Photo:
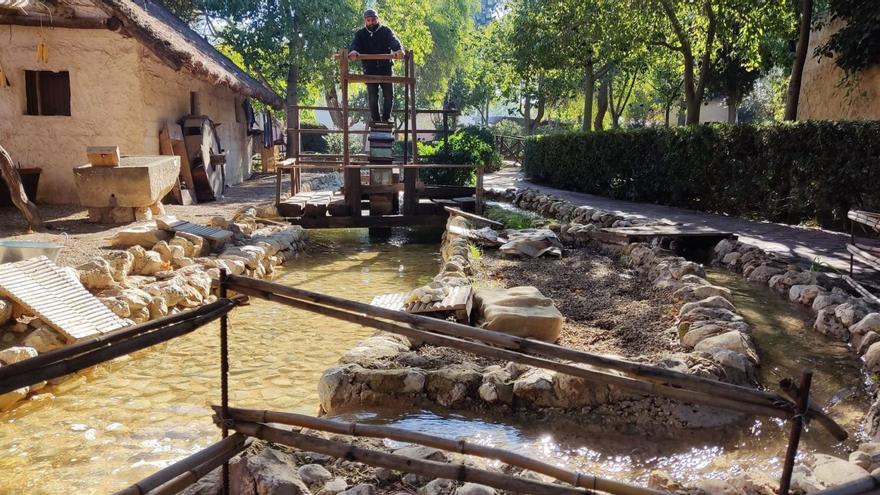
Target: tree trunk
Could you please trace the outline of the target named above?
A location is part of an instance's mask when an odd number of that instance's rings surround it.
[[[604,130],[604,120],[608,105],[609,81],[609,77],[604,77],[600,84],[597,99],[597,109],[594,121],[594,130]]]
[[[803,71],[807,55],[812,20],[813,0],[802,0],[802,8],[799,32],[799,37],[796,49],[789,86],[787,91],[786,106],[784,116],[784,120],[792,121],[797,120],[797,115],[799,100],[799,96],[802,80]]]
[[[591,128],[592,112],[594,95],[595,79],[593,62],[591,60],[586,63],[585,70],[584,95],[584,113],[582,125],[582,129],[588,132]]]
[[[670,122],[671,104],[669,105],[665,105],[664,108],[664,126],[667,128],[671,127],[670,126]]]
[[[528,80],[526,80],[523,87],[524,89],[524,108],[523,112],[524,122],[524,135],[531,135],[531,124],[530,120],[531,108],[531,96],[528,89]]]
[[[346,126],[342,118],[341,105],[335,85],[331,82],[325,86],[325,100],[328,107],[336,108],[341,110],[333,110],[329,111],[332,122],[337,129],[341,129]]]
[[[620,115],[617,113],[614,97],[614,87],[613,80],[609,80],[608,85],[608,100],[610,105],[610,109],[612,120],[612,129],[619,129],[619,119]]]
[[[727,107],[728,109],[727,122],[730,124],[736,124],[737,120],[737,102],[733,98],[729,98]]]
[[[299,113],[296,107],[298,104],[298,67],[295,62],[291,61],[287,75],[286,108],[286,113],[288,141],[286,152],[286,157],[291,158],[299,155],[299,134],[294,129],[299,127]]]

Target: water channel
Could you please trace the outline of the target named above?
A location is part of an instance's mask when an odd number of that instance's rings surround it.
[[[45,391],[55,396],[29,402],[0,417],[0,494],[106,493],[122,488],[219,439],[219,432],[211,422],[209,406],[219,402],[219,361],[218,328],[215,324],[173,341],[99,367]],[[775,420],[756,420],[746,427],[724,432],[685,432],[672,442],[617,435],[582,435],[576,425],[516,422],[508,418],[482,418],[445,411],[370,411],[344,415],[348,419],[389,424],[505,447],[604,476],[643,482],[651,469],[665,469],[679,481],[707,477],[720,478],[757,465],[774,476],[779,472],[787,428]],[[317,401],[316,386],[320,374],[372,330],[257,300],[247,307],[235,309],[231,318],[231,404],[247,407],[315,413]],[[775,295],[725,272],[712,272],[709,280],[732,289],[740,312],[753,325],[763,358],[762,380],[771,385],[784,376],[796,376],[804,365],[815,370],[814,401],[832,406],[833,416],[857,436],[867,403],[861,391],[859,367],[844,344],[832,342],[810,329],[812,317]],[[382,243],[371,243],[365,231],[341,230],[314,233],[311,250],[286,267],[275,281],[366,302],[377,294],[410,290],[438,271],[437,238],[394,238]],[[815,426],[805,436],[805,450],[842,454],[844,448]]]

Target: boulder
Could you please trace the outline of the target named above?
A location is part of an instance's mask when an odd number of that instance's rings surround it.
[[[865,363],[866,368],[871,372],[876,372],[880,371],[880,342],[876,342],[868,347],[863,356]]]
[[[680,317],[698,308],[714,308],[725,309],[732,312],[736,311],[735,306],[726,298],[719,296],[711,296],[701,300],[687,303],[682,306],[679,311],[679,317]]]
[[[488,486],[483,485],[474,483],[466,483],[455,490],[454,495],[496,495],[497,491],[493,488]]]
[[[816,297],[824,291],[819,285],[792,285],[789,291],[789,299],[793,302],[799,302],[799,303],[807,306],[811,306]]]
[[[456,485],[453,481],[447,479],[439,478],[431,481],[418,490],[419,495],[452,495]]]
[[[554,389],[554,382],[555,372],[538,368],[533,368],[525,373],[516,380],[513,385],[513,392],[516,397],[523,399],[539,407],[552,407],[557,404],[557,400]]]
[[[521,337],[534,338],[548,342],[555,342],[561,333],[563,316],[554,305],[552,300],[543,296],[536,287],[527,286],[505,289],[483,288],[475,290],[474,303],[478,315],[477,322],[483,328]]]
[[[737,245],[737,241],[732,239],[724,239],[714,246],[713,253],[715,259],[721,259],[731,252],[735,251]]]
[[[707,338],[722,334],[731,331],[729,328],[721,325],[709,324],[704,324],[696,328],[690,327],[688,331],[681,339],[682,346],[686,349],[692,349],[699,343]]]
[[[693,349],[698,352],[705,352],[712,354],[718,350],[725,349],[737,352],[742,354],[749,358],[754,363],[759,364],[760,362],[757,352],[750,337],[737,331],[731,331],[722,334],[707,338],[699,342]]]
[[[880,341],[880,334],[870,330],[866,335],[851,334],[851,342],[854,346],[856,351],[859,355],[863,355],[868,349],[872,345],[876,342]]]
[[[726,382],[742,385],[752,385],[757,383],[757,374],[754,364],[742,353],[726,349],[717,349],[711,353],[712,359],[724,369]]]
[[[138,275],[150,276],[167,269],[159,253],[151,250],[149,252],[139,245],[128,248],[128,252],[132,254],[133,258],[131,273]]]
[[[847,302],[847,295],[834,291],[830,292],[827,292],[817,295],[814,300],[812,306],[813,311],[817,312],[830,306],[836,306]]]
[[[0,411],[8,410],[17,403],[25,398],[29,391],[29,387],[22,387],[0,395]]]
[[[814,329],[823,334],[843,341],[849,340],[849,333],[847,327],[839,321],[835,313],[836,306],[830,306],[819,310],[814,326]]]
[[[348,486],[347,481],[343,478],[337,477],[325,483],[320,491],[321,494],[337,494],[341,492],[345,491]]]
[[[0,351],[0,364],[7,365],[13,364],[37,356],[39,352],[35,348],[24,346],[14,346]]]
[[[110,238],[109,243],[112,247],[123,249],[138,245],[146,249],[150,249],[157,243],[161,241],[167,241],[172,237],[172,233],[167,231],[156,228],[155,222],[147,222],[147,223],[126,228],[117,232]]]
[[[729,301],[733,300],[732,292],[727,288],[711,285],[704,285],[686,284],[674,292],[673,296],[677,299],[686,302],[692,302],[697,301],[715,296],[719,296]]]
[[[98,300],[103,304],[115,314],[121,318],[127,318],[131,315],[131,311],[129,306],[126,302],[121,300],[114,297],[102,297]]]
[[[296,474],[296,464],[290,455],[271,448],[266,448],[257,454],[250,455],[230,464],[230,493],[262,495],[278,494],[293,495],[306,495],[310,494],[308,487]]]
[[[24,338],[22,342],[24,346],[35,348],[39,353],[44,353],[64,346],[67,342],[65,337],[61,336],[48,326],[44,326],[37,329]]]
[[[159,254],[162,262],[171,264],[173,257],[169,244],[164,240],[155,243],[152,247],[152,251],[153,251]]]
[[[868,309],[861,304],[855,304],[851,302],[847,302],[842,304],[841,304],[835,308],[835,315],[842,325],[846,327],[852,326],[863,319],[868,313]]]
[[[436,448],[421,446],[412,446],[399,449],[393,451],[393,454],[419,460],[428,460],[440,462],[447,462],[448,458],[444,452]]]
[[[861,478],[869,476],[869,472],[858,466],[841,459],[825,454],[814,454],[814,460],[812,470],[813,476],[826,487],[832,487],[846,483]]]
[[[86,289],[91,291],[105,289],[116,285],[112,270],[110,264],[103,258],[99,257],[95,257],[77,268],[80,275],[80,281]]]
[[[849,329],[851,333],[864,335],[872,331],[880,333],[880,313],[869,313],[860,320]]]
[[[346,490],[340,493],[340,495],[375,495],[376,493],[375,487],[372,484],[362,483]]]
[[[0,325],[5,325],[11,319],[13,315],[14,303],[8,299],[4,298],[0,298]]]
[[[299,467],[297,470],[298,475],[306,484],[311,485],[321,484],[333,479],[333,475],[323,466],[319,464],[307,464]]]
[[[477,390],[480,385],[482,376],[479,372],[473,369],[461,366],[452,366],[430,371],[426,380],[425,389],[429,397],[446,407],[451,407],[459,404],[470,397],[472,392]]]

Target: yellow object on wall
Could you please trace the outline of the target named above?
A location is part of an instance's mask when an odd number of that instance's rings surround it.
[[[48,63],[48,47],[43,40],[37,46],[37,62],[44,63]]]
[[[11,85],[3,69],[2,64],[0,64],[0,88],[6,87],[10,87]]]

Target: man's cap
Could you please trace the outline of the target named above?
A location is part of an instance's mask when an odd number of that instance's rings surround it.
[[[378,17],[378,14],[376,10],[372,9],[367,9],[363,14],[363,18],[374,17]]]

